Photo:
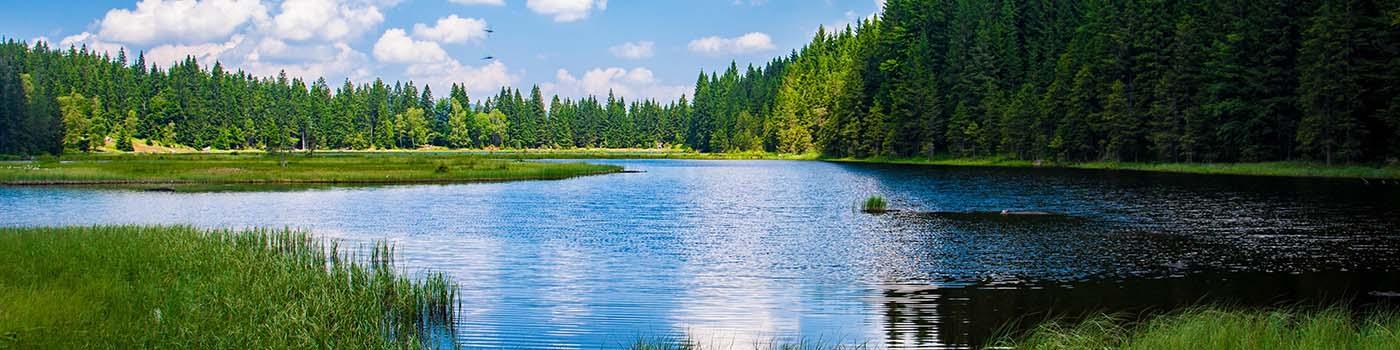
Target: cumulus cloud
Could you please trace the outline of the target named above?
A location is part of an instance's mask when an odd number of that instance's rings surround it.
[[[599,11],[605,10],[607,6],[607,0],[527,0],[527,7],[531,10],[539,14],[552,16],[554,21],[559,22],[572,22],[587,18],[595,8]]]
[[[240,35],[235,35],[226,43],[212,43],[192,45],[174,44],[168,44],[155,47],[145,52],[147,62],[160,65],[168,65],[182,61],[188,56],[193,56],[199,63],[208,64],[222,59],[223,54],[238,47],[243,42],[244,37]]]
[[[620,58],[631,59],[640,59],[649,58],[654,55],[654,42],[648,41],[641,41],[637,42],[628,42],[610,47],[609,50],[612,54]]]
[[[98,52],[105,52],[111,55],[115,56],[120,50],[125,49],[123,45],[104,41],[88,31],[78,34],[65,37],[59,41],[58,45],[52,48],[80,47],[85,46],[91,51]],[[48,44],[53,47],[53,42]]]
[[[473,18],[461,18],[454,14],[447,17],[438,19],[435,25],[431,27],[421,23],[414,24],[414,36],[421,39],[435,41],[443,43],[464,43],[470,41],[479,41],[485,39],[487,35],[487,24],[484,20]]]
[[[715,36],[706,37],[694,40],[689,43],[688,48],[693,52],[709,55],[738,54],[743,54],[759,52],[775,49],[770,36],[764,33],[758,32],[752,32],[736,37],[730,38],[726,38]]]
[[[281,38],[295,40],[311,40],[338,41],[357,37],[382,22],[385,18],[376,5],[360,3],[357,7],[347,3],[343,4],[335,0],[287,0],[281,3],[281,11],[273,20],[276,35]]]
[[[313,80],[322,76],[333,82],[348,78],[360,81],[373,78],[377,67],[366,54],[350,46],[350,42],[375,29],[385,18],[379,10],[394,6],[402,0],[290,0],[266,2],[259,0],[141,0],[134,8],[109,10],[94,26],[93,31],[66,36],[51,45],[56,47],[85,46],[90,50],[114,55],[123,48],[133,60],[137,49],[142,49],[149,64],[167,66],[193,55],[206,69],[217,60],[230,70],[239,69],[258,76],[272,76],[285,71],[289,76]],[[400,29],[385,39],[382,51],[389,60],[410,64],[422,62],[454,62],[435,43],[410,40],[406,32]]]
[[[504,0],[449,0],[449,2],[465,5],[483,5],[500,6],[504,5]]]
[[[324,77],[328,79],[334,87],[339,78],[346,78],[358,81],[364,81],[373,78],[372,73],[366,67],[368,59],[364,54],[343,43],[338,43],[331,45],[321,45],[310,47],[299,47],[287,52],[314,52],[318,53],[315,58],[300,58],[288,60],[280,60],[273,56],[260,54],[256,51],[245,57],[240,67],[257,76],[271,76],[284,72],[293,77],[301,77],[308,80]],[[259,50],[264,46],[260,44]]]
[[[542,90],[549,94],[557,94],[566,96],[581,97],[589,95],[605,96],[611,91],[616,95],[634,99],[654,99],[660,101],[670,101],[690,92],[691,87],[687,85],[668,85],[657,79],[651,70],[641,67],[630,69],[615,67],[597,68],[586,71],[581,78],[575,76],[567,70],[559,69],[556,73],[555,81],[541,85]]]
[[[147,44],[157,42],[198,43],[224,39],[251,21],[266,21],[268,11],[259,0],[141,0],[134,9],[115,9],[108,11],[99,24],[98,36],[106,40],[137,44]]]
[[[406,69],[405,74],[409,79],[444,91],[454,83],[463,85],[469,94],[476,95],[489,95],[494,93],[503,86],[513,86],[519,79],[519,75],[510,72],[506,65],[498,60],[481,66],[474,66],[464,65],[457,61],[449,59],[443,62],[417,64],[411,65]]]
[[[448,54],[435,42],[429,41],[415,40],[407,35],[403,29],[393,28],[385,32],[373,46],[374,57],[381,62],[392,63],[430,63],[450,60]]]

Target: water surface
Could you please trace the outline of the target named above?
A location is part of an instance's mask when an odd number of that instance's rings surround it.
[[[0,187],[0,226],[185,223],[205,227],[292,226],[357,243],[386,238],[396,242],[408,269],[448,272],[462,284],[463,311],[455,337],[467,347],[586,348],[616,347],[641,338],[685,334],[705,343],[741,345],[800,337],[902,348],[958,348],[982,343],[1005,322],[1098,311],[1165,310],[1202,301],[1252,305],[1341,302],[1364,305],[1387,302],[1370,292],[1400,291],[1400,185],[1344,180],[1183,175],[1072,170],[888,166],[795,161],[596,160],[644,172],[554,181],[326,189],[274,192],[168,193],[45,187]],[[887,196],[896,212],[872,216],[855,210],[859,201],[872,193]],[[1056,216],[999,216],[1000,210],[1053,212]]]

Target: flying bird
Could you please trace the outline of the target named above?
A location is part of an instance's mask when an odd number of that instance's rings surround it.
[[[485,56],[487,57],[483,57],[482,60],[493,60],[496,58],[493,56]]]

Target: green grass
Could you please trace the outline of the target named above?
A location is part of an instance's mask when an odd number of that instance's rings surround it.
[[[749,152],[705,153],[675,149],[591,149],[551,149],[529,150],[473,151],[449,151],[444,153],[455,153],[482,154],[500,158],[523,159],[680,159],[703,160],[812,160],[817,159],[818,155],[814,153],[804,154],[786,154],[767,152]]]
[[[0,348],[41,349],[109,348],[242,349],[279,348],[340,348],[357,349],[416,348],[430,346],[428,334],[452,327],[456,304],[456,284],[438,273],[411,280],[394,267],[392,249],[382,243],[358,257],[343,255],[334,242],[325,243],[303,232],[282,230],[210,231],[184,227],[106,226],[102,227],[0,228]]]
[[[887,211],[887,201],[882,197],[878,195],[872,195],[863,202],[861,206],[861,211],[868,213],[882,213]]]
[[[1271,310],[1235,310],[1209,307],[1192,309],[1154,317],[1139,323],[1129,322],[1117,317],[1101,316],[1073,324],[1051,322],[1041,325],[1018,339],[999,341],[992,348],[1041,349],[1218,349],[1222,350],[1283,349],[1400,349],[1400,315],[1392,311],[1360,316],[1339,308],[1308,310],[1286,308]]]
[[[550,163],[495,159],[477,155],[396,152],[392,153],[337,153],[333,154],[272,156],[261,154],[189,154],[167,155],[135,154],[107,155],[81,155],[16,162],[0,162],[0,184],[20,185],[71,184],[366,184],[445,183],[491,181],[557,179],[622,171],[618,166],[577,163]]]
[[[831,158],[822,160],[838,162],[956,166],[1027,167],[1042,167],[1111,170],[1228,175],[1311,177],[1351,178],[1374,179],[1400,179],[1400,165],[1327,165],[1313,162],[1291,161],[1248,163],[1145,163],[1123,162],[1089,162],[1079,163],[1039,162],[1015,159],[993,157],[979,158],[876,158]]]

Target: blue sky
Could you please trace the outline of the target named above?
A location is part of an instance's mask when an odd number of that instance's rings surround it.
[[[731,61],[760,64],[804,45],[819,25],[840,26],[878,11],[880,0],[611,0],[131,0],[123,1],[8,1],[0,15],[0,35],[32,41],[43,40],[63,46],[81,44],[104,50],[146,51],[148,61],[164,65],[192,54],[208,65],[216,60],[263,76],[282,71],[309,78],[324,76],[335,85],[347,78],[360,82],[377,77],[430,84],[441,94],[451,82],[465,83],[474,96],[490,94],[503,85],[525,88],[539,83],[547,93],[574,96],[605,94],[610,89],[628,97],[670,100],[691,89],[699,70],[723,69]]]

